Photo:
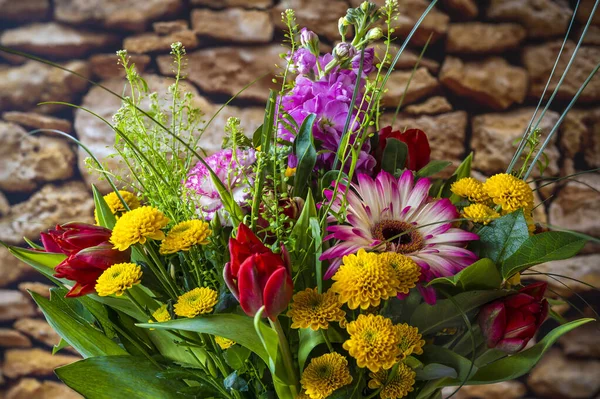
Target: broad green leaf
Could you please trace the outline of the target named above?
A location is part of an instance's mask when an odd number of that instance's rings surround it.
[[[437,363],[432,363],[426,365],[421,369],[416,370],[416,380],[430,380],[442,378],[457,378],[458,375],[455,369],[449,366]]]
[[[546,262],[571,258],[581,250],[587,241],[586,239],[567,232],[552,231],[535,235],[528,238],[512,256],[505,260],[501,267],[501,271],[504,278],[508,278],[515,274],[527,269],[532,266]]]
[[[391,174],[395,175],[398,169],[403,169],[405,165],[407,159],[408,153],[408,148],[406,144],[397,139],[393,138],[388,138],[386,141],[386,145],[382,157],[382,169]]]
[[[561,336],[578,327],[595,320],[590,318],[576,320],[556,328],[546,335],[542,340],[532,347],[514,355],[507,357],[501,359],[479,369],[475,374],[468,382],[469,385],[476,385],[487,384],[516,379],[527,373],[534,367],[544,354]],[[454,381],[454,385],[459,385],[461,381]]]
[[[416,177],[420,178],[432,176],[440,172],[453,163],[448,161],[434,160],[430,162],[416,173]]]
[[[235,370],[239,370],[243,368],[245,364],[245,362],[249,357],[251,353],[250,350],[242,346],[237,345],[231,347],[224,351],[223,357],[228,365]]]
[[[61,350],[67,347],[69,347],[69,343],[66,341],[61,337],[59,343],[53,346],[52,351],[52,355],[56,354],[57,353]]]
[[[252,143],[254,148],[258,148],[261,144],[262,143],[262,139],[263,125],[261,124],[254,132],[252,138]]]
[[[466,268],[454,276],[437,278],[431,281],[428,285],[449,285],[460,288],[463,291],[475,290],[496,289],[500,288],[502,282],[502,278],[494,262],[487,258],[479,260]]]
[[[235,390],[242,392],[248,391],[248,382],[238,374],[237,370],[236,370],[226,377],[223,382],[223,385],[228,391]]]
[[[450,367],[456,371],[458,380],[465,380],[469,378],[469,375],[474,375],[477,370],[477,367],[473,365],[470,360],[457,354],[453,351],[440,346],[428,345],[423,348],[423,354],[419,356],[419,360],[425,364],[424,368],[431,364],[441,364]]]
[[[525,217],[522,210],[518,210],[495,220],[486,226],[482,227],[478,233],[480,239],[474,243],[475,248],[479,249],[479,256],[482,258],[489,258],[498,264],[500,264],[514,253],[530,236]]]
[[[325,330],[313,331],[311,328],[299,329],[299,338],[298,359],[299,369],[303,370],[306,362],[312,351],[315,348],[319,345],[325,345],[325,341],[323,335],[323,333],[327,334],[329,341],[333,343],[340,343],[344,341],[344,338],[331,326]]]
[[[247,348],[256,354],[269,364],[269,353],[274,360],[277,358],[277,345],[278,339],[276,333],[271,329],[266,326],[261,330],[265,338],[269,352],[264,347],[255,331],[253,321],[250,317],[232,314],[213,314],[189,319],[179,319],[161,323],[141,323],[137,324],[138,327],[147,328],[153,328],[159,330],[177,330],[190,331],[220,336],[234,341],[238,344]]]
[[[470,177],[471,173],[471,167],[473,156],[472,151],[463,161],[458,167],[452,177],[453,177],[454,182],[466,177]],[[454,194],[450,194],[450,200],[454,203],[458,202],[461,198]]]
[[[99,191],[95,185],[92,185],[92,188],[94,201],[98,223],[102,226],[109,229],[113,229],[116,222],[116,219],[110,208]]]
[[[321,179],[320,184],[320,188],[321,192],[326,189],[333,189],[333,184],[337,179],[340,172],[339,170],[330,170],[325,173]],[[348,181],[348,176],[346,173],[342,172],[341,176],[340,181]]]
[[[294,179],[294,184],[293,193],[295,197],[304,197],[310,182],[310,178],[316,163],[317,157],[317,153],[315,148],[312,130],[316,116],[315,114],[310,114],[304,119],[294,143],[295,147],[295,152],[298,162],[296,172]]]
[[[178,399],[182,396],[177,392],[186,386],[183,382],[176,380],[167,380],[156,377],[162,370],[143,357],[125,356],[99,356],[79,361],[55,370],[58,377],[67,385],[88,399],[113,399],[117,398],[140,399]]]
[[[452,301],[447,299],[443,300],[438,300],[434,306],[424,303],[417,307],[412,316],[409,324],[418,328],[420,333],[424,334],[428,334],[439,331],[445,328],[452,327],[462,326],[464,322],[462,314]],[[455,302],[460,304],[461,308],[464,313],[468,313],[493,300],[508,294],[509,292],[498,290],[492,291],[470,291],[458,294],[454,298]]]
[[[32,297],[44,314],[51,327],[66,341],[85,358],[100,356],[108,356],[123,355],[128,354],[120,346],[90,325],[82,322],[79,317],[74,317],[73,313],[65,311],[64,307],[59,306],[51,300],[49,300],[38,294],[30,292]],[[64,301],[76,301],[76,299],[67,299]]]
[[[67,257],[63,254],[43,252],[11,246],[1,243],[0,243],[6,247],[10,253],[18,259],[31,266],[45,276],[57,281],[53,276],[54,274],[54,268]],[[65,282],[68,280],[59,280]]]
[[[308,265],[304,264],[300,265],[296,263],[293,265],[295,272],[299,266],[305,266],[311,274],[314,266],[314,256],[315,248],[314,241],[312,238],[312,231],[310,219],[317,217],[317,212],[311,189],[309,190],[302,211],[291,232],[291,237],[294,244],[293,248],[290,248],[293,259],[297,262],[300,260],[310,263]]]
[[[23,240],[29,245],[31,249],[44,251],[45,250],[43,246],[37,244],[30,240],[26,237],[23,237]]]

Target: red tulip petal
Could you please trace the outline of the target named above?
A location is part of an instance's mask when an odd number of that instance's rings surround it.
[[[281,267],[270,276],[265,286],[263,295],[265,306],[265,311],[268,317],[272,319],[276,318],[280,313],[286,310],[293,294],[293,283],[290,275],[284,267]]]
[[[523,293],[517,293],[506,298],[504,301],[507,307],[517,309],[527,305],[533,302],[535,302],[535,298],[527,294]]]
[[[93,284],[82,285],[79,283],[75,283],[75,284],[71,289],[65,296],[68,297],[77,297],[81,296],[95,292],[95,283]]]
[[[224,280],[228,288],[233,295],[239,303],[239,294],[237,285],[234,279],[234,277],[231,273],[231,265],[229,262],[225,265],[223,273]]]
[[[547,316],[548,316],[549,306],[548,301],[544,299],[541,303],[541,309],[539,314],[538,314],[536,327],[539,328],[540,325],[545,321]]]
[[[59,253],[65,253],[56,242],[53,238],[53,236],[47,233],[41,233],[40,236],[42,244],[46,252]]]
[[[518,352],[522,350],[526,346],[530,339],[519,339],[515,338],[513,339],[503,339],[496,345],[495,349],[500,350],[509,354],[513,354]]]
[[[531,284],[530,284],[522,288],[519,292],[524,293],[531,296],[537,300],[537,301],[541,301],[543,299],[545,292],[547,288],[547,283],[545,282],[539,282]]]
[[[258,255],[254,255],[243,262],[239,269],[238,278],[238,289],[239,301],[242,308],[247,315],[253,317],[263,304],[262,291],[259,285],[258,276],[255,264],[255,257]]]
[[[501,302],[494,302],[482,308],[478,317],[479,324],[486,341],[487,345],[491,348],[495,347],[502,338],[503,337],[506,325],[506,310],[504,304]]]

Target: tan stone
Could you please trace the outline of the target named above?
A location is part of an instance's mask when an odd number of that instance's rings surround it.
[[[199,50],[189,53],[187,57],[188,66],[187,71],[189,80],[198,85],[203,91],[213,94],[225,94],[233,96],[245,86],[263,75],[265,76],[240,94],[238,98],[258,101],[262,103],[266,102],[269,94],[269,89],[275,87],[271,81],[277,70],[277,66],[283,61],[278,57],[283,48],[278,45],[255,47],[219,47]],[[173,75],[172,66],[172,60],[170,56],[159,56],[157,60],[159,69],[161,73],[169,76]]]
[[[50,8],[50,4],[49,0],[22,0],[18,1],[10,0],[0,0],[0,20],[15,22],[21,22],[41,20],[45,19],[49,12]]]
[[[457,111],[434,116],[428,116],[412,117],[400,114],[394,124],[394,128],[403,130],[413,128],[421,129],[427,134],[431,148],[431,159],[454,161],[453,167],[457,167],[465,152],[464,145],[466,138],[466,131],[468,120],[467,112],[461,111]],[[393,114],[383,114],[379,125],[386,126],[391,124]]]
[[[19,318],[32,316],[36,313],[33,305],[29,298],[20,292],[12,290],[6,290],[2,289],[0,292],[0,321],[7,321],[14,320]]]
[[[567,114],[563,123],[560,128],[561,134],[560,144],[567,158],[573,159],[581,153],[588,169],[600,167],[600,108],[592,108],[590,109],[573,109]]]
[[[43,183],[69,179],[74,173],[75,155],[69,144],[63,139],[41,135],[28,135],[26,131],[19,126],[11,123],[0,123],[0,138],[3,144],[0,148],[0,189],[6,192],[30,192]]]
[[[0,110],[29,110],[34,108],[38,111],[46,113],[65,108],[65,106],[51,105],[36,106],[38,103],[46,101],[59,101],[71,103],[87,88],[88,82],[68,72],[34,61],[30,61],[23,65],[16,67],[5,67],[0,64]],[[86,63],[79,61],[73,61],[62,64],[66,68],[89,78],[89,71]]]
[[[272,40],[274,31],[274,26],[271,20],[269,12],[256,10],[246,10],[239,8],[229,8],[222,11],[216,11],[208,9],[197,9],[192,11],[191,18],[193,30],[199,35],[211,37],[220,40],[230,42],[267,43]],[[229,28],[223,29],[224,25]]]
[[[559,342],[563,348],[564,353],[568,356],[600,358],[600,328],[598,322],[591,322],[571,331],[563,336],[561,338]]]
[[[566,1],[542,0],[492,0],[487,10],[487,17],[492,20],[499,21],[517,22],[524,26],[528,32],[528,36],[536,38],[545,38],[565,35],[570,19],[572,16],[572,11]]]
[[[515,399],[522,398],[527,393],[527,389],[525,385],[518,381],[507,381],[498,383],[485,385],[479,385],[463,386],[453,398],[458,399]],[[451,394],[455,391],[456,387],[449,387],[441,394],[445,397]]]
[[[597,26],[591,25],[588,30],[584,38],[583,43],[584,44],[596,45],[600,45],[600,26]],[[583,34],[583,25],[578,31],[575,37],[579,38]]]
[[[61,338],[59,334],[55,332],[49,324],[44,320],[29,318],[23,318],[16,321],[13,328],[36,340],[41,342],[50,347],[58,344]]]
[[[405,48],[394,67],[395,70],[399,70],[408,69],[412,70],[418,62],[418,67],[424,67],[433,74],[437,74],[440,66],[438,62],[432,59],[424,57],[419,60],[420,53]],[[377,43],[374,45],[376,58],[378,61],[384,58],[386,47],[384,43]],[[387,69],[391,62],[396,55],[400,48],[400,47],[392,43],[390,46],[389,54],[391,54],[391,59],[383,65]]]
[[[154,22],[152,25],[155,32],[160,35],[167,35],[179,31],[189,30],[189,22],[184,19],[180,20],[166,21],[162,21]]]
[[[447,56],[440,72],[440,82],[449,89],[458,95],[483,104],[493,109],[502,110],[507,108],[514,103],[522,103],[527,92],[527,72],[522,68],[510,65],[505,59],[497,57],[491,57],[481,61],[464,62],[458,58]]]
[[[0,217],[1,217],[7,214],[10,210],[10,204],[8,200],[4,194],[0,191]]]
[[[40,113],[28,112],[10,111],[3,113],[2,118],[6,121],[15,123],[27,128],[34,129],[49,129],[58,130],[65,133],[71,133],[72,129],[72,125],[70,121],[65,119],[39,114]]]
[[[578,293],[587,292],[593,290],[588,284],[596,287],[600,287],[600,254],[593,254],[591,255],[582,255],[571,258],[571,259],[549,262],[533,267],[531,271],[542,273],[548,273],[552,276],[547,276],[543,274],[523,276],[524,278],[547,282],[550,288],[559,295],[569,297]],[[585,285],[574,280],[584,281]],[[564,275],[566,278],[559,277]]]
[[[534,112],[534,108],[523,108],[504,113],[494,113],[475,116],[472,123],[472,139],[471,146],[474,151],[474,158],[473,167],[490,175],[505,172],[517,148],[515,141],[522,137]],[[559,155],[556,145],[556,136],[555,134],[545,152],[550,162],[544,175],[555,175],[559,172],[557,163]],[[555,111],[548,111],[538,127],[542,130],[542,137],[544,140],[558,120],[559,116]],[[540,175],[537,167],[536,174]]]
[[[66,386],[66,385],[52,381],[39,381],[29,378],[23,378],[15,385],[8,390],[4,399],[29,399],[33,398],[38,399],[83,399],[83,397]]]
[[[96,54],[90,57],[89,61],[91,70],[95,77],[102,79],[106,79],[123,77],[125,76],[125,72],[122,66],[117,62],[118,56],[113,53],[111,54]],[[151,60],[150,56],[143,54],[130,54],[129,57],[130,63],[135,64],[138,73],[143,73],[146,69]]]
[[[426,16],[410,41],[411,45],[423,46],[427,41],[431,34],[431,39],[430,43],[434,43],[447,34],[450,17],[437,8],[433,8]],[[398,5],[399,15],[398,20],[391,25],[397,31],[393,34],[405,38],[413,28],[431,2],[424,0],[399,0]],[[362,1],[352,0],[356,4]]]
[[[207,6],[213,8],[221,8],[242,7],[254,9],[265,9],[270,8],[273,4],[274,0],[191,0],[191,5],[198,5]]]
[[[30,339],[18,331],[10,329],[4,328],[0,328],[0,347],[6,347],[27,348],[32,346]]]
[[[529,74],[531,83],[529,91],[529,95],[539,99],[546,85],[563,40],[559,40],[538,45],[526,47],[523,53],[523,62]],[[570,69],[558,91],[557,98],[570,101],[595,67],[600,57],[600,48],[591,46],[582,46],[579,50]],[[556,87],[559,80],[563,75],[567,65],[573,53],[575,46],[574,42],[568,41],[564,49],[552,80],[546,94],[549,97]],[[578,103],[593,103],[600,100],[600,77],[597,73],[588,84],[578,99]]]
[[[579,9],[576,16],[577,21],[582,24],[586,24],[588,20],[596,0],[581,0],[580,4]],[[600,14],[597,10],[592,20],[592,24],[599,26],[600,24]]]
[[[404,109],[404,112],[415,115],[435,115],[439,114],[454,111],[452,106],[445,97],[436,96],[430,98],[426,100],[422,103],[408,106]]]
[[[100,25],[106,28],[114,28],[138,31],[144,30],[149,23],[160,18],[166,19],[180,11],[182,6],[182,0],[146,0],[142,1],[136,0],[54,0],[54,6],[55,18],[60,21],[78,25],[87,25],[91,24]]]
[[[58,185],[47,184],[27,200],[11,207],[11,212],[6,216],[0,219],[0,240],[12,244],[22,244],[22,236],[34,240],[38,239],[40,231],[44,231],[58,224],[74,221],[89,223],[93,223],[93,211],[94,207],[92,195],[88,190],[87,185],[81,182],[70,182]]]
[[[32,349],[10,349],[5,352],[3,370],[4,375],[9,378],[15,378],[23,376],[50,376],[55,368],[80,360],[80,358],[75,356],[57,354],[53,355],[49,352],[38,348]]]
[[[181,42],[186,49],[187,50],[192,50],[198,47],[199,42],[194,32],[190,30],[181,30],[169,34],[165,36],[162,36],[155,33],[143,33],[135,36],[127,37],[124,41],[123,47],[130,53],[137,54],[161,52],[170,52],[172,43]]]
[[[271,11],[272,20],[276,27],[282,30],[286,28],[282,21],[282,13],[287,9],[293,9],[297,18],[297,22],[300,27],[305,27],[332,41],[338,41],[341,39],[337,25],[339,17],[345,16],[348,8],[348,3],[343,0],[330,0],[326,1],[318,0],[286,0],[279,2]]]
[[[517,48],[525,38],[526,32],[524,28],[517,24],[508,23],[496,24],[492,24],[476,22],[460,23],[451,24],[447,34],[446,51],[449,53],[480,54],[501,53],[508,50]]]
[[[570,359],[566,357],[557,349],[552,349],[547,353],[532,371],[527,379],[528,384],[535,394],[544,397],[582,399],[591,397],[596,392],[600,389],[600,380],[597,375],[600,375],[600,361],[591,361]]]
[[[28,294],[29,291],[33,292],[47,298],[50,298],[50,290],[51,286],[40,282],[23,282],[18,285],[18,289],[25,294],[29,295]]]
[[[0,245],[0,287],[8,286],[28,276],[34,275],[34,270],[29,266],[15,258],[5,247]]]
[[[5,46],[31,53],[45,56],[67,58],[75,58],[84,56],[92,51],[104,48],[111,45],[115,44],[118,40],[116,36],[109,33],[92,32],[79,29],[77,30],[70,27],[53,22],[46,23],[36,23],[11,29],[4,31],[0,37],[0,43]]]
[[[442,4],[447,8],[452,15],[453,19],[456,18],[462,20],[468,20],[475,19],[479,13],[479,9],[477,4],[475,0],[442,0]]]
[[[383,95],[382,102],[383,106],[395,109],[404,94],[403,105],[411,104],[431,94],[440,87],[436,78],[431,75],[425,67],[416,70],[411,80],[412,71],[396,71],[392,72],[386,86],[387,92]],[[410,78],[410,85],[408,83]]]

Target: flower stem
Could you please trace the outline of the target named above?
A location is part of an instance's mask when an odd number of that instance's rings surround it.
[[[330,341],[325,330],[321,329],[320,330],[321,334],[330,352],[333,353],[334,351],[334,350]]]
[[[280,323],[278,319],[276,318],[273,320],[269,318],[270,323],[272,327],[276,332],[278,336],[279,342],[279,346],[281,350],[283,357],[283,361],[289,378],[293,384],[290,388],[294,397],[298,395],[299,389],[299,384],[296,369],[294,365],[292,356],[287,339]]]

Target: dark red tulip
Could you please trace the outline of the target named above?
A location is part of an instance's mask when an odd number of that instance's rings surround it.
[[[80,296],[95,292],[96,281],[102,272],[114,264],[128,262],[131,254],[130,250],[124,251],[114,250],[112,244],[108,241],[111,235],[111,230],[98,226],[81,223],[67,223],[41,234],[41,240],[46,252],[63,253],[68,257],[55,268],[55,277],[67,279],[76,282],[66,296],[73,297]]]
[[[511,354],[521,351],[533,337],[548,314],[548,301],[543,298],[547,285],[543,282],[529,285],[521,289],[518,293],[493,302],[483,307],[479,313],[478,320],[483,334],[486,339],[488,347],[498,349]]]
[[[407,168],[414,171],[418,171],[429,163],[431,150],[427,136],[422,130],[416,129],[409,129],[403,132],[399,131],[393,131],[391,125],[380,130],[379,135],[379,141],[378,156],[376,157],[380,163],[388,138],[394,138],[406,144],[408,148],[408,155],[406,165]]]
[[[286,309],[293,294],[293,286],[288,259],[285,255],[285,248],[283,257],[274,253],[261,242],[247,226],[240,223],[237,238],[231,238],[229,246],[231,261],[224,266],[224,279],[229,289],[239,302],[245,313],[253,318],[261,307],[265,306],[264,316],[273,319]]]

